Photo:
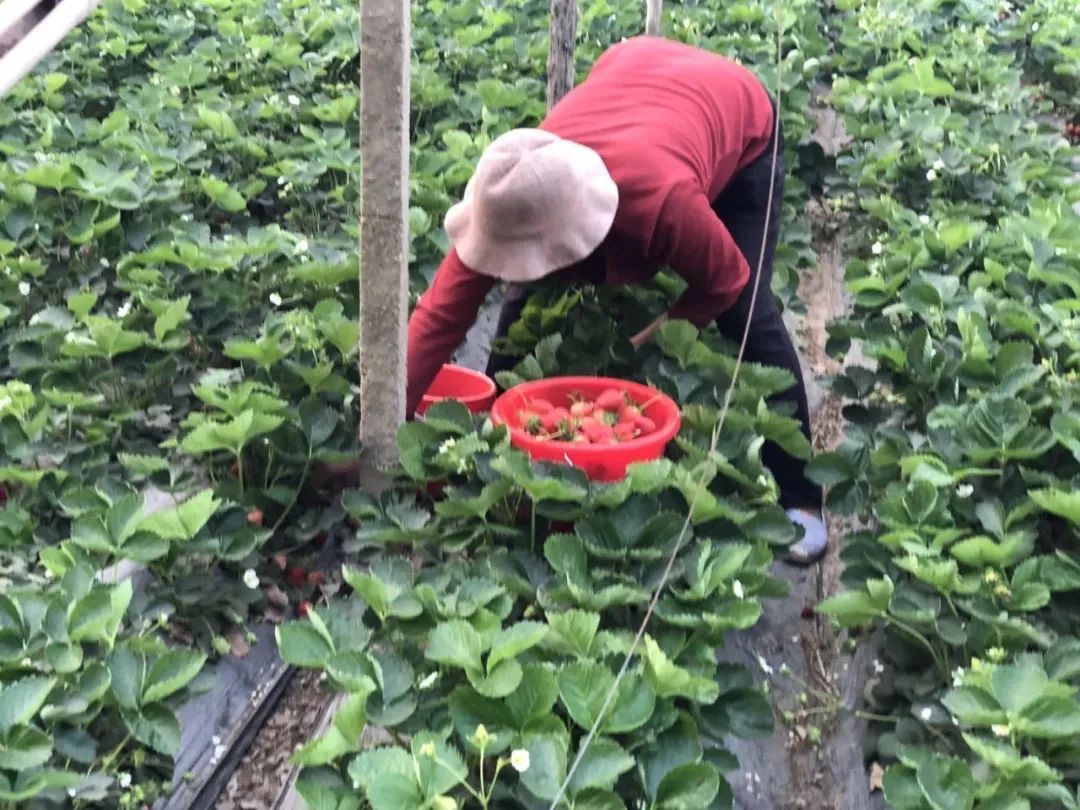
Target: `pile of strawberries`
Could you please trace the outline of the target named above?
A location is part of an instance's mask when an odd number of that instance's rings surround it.
[[[627,392],[612,388],[604,391],[594,399],[581,395],[572,396],[568,407],[554,405],[551,401],[541,398],[530,399],[518,414],[521,428],[537,439],[583,444],[616,444],[629,441],[653,433],[656,429],[655,423],[643,413],[651,403],[637,404]]]

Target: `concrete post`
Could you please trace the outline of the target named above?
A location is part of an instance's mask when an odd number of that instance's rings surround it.
[[[547,103],[549,109],[574,87],[575,65],[574,56],[578,13],[577,0],[550,0],[550,28],[549,51],[547,67]]]
[[[367,0],[361,3],[361,97],[360,146],[362,161],[360,243],[360,314],[361,434],[364,446],[361,481],[377,479],[397,461],[396,431],[405,418],[406,364],[406,328],[408,309],[409,216],[408,209],[410,80],[410,3],[406,0]]]
[[[646,13],[645,34],[649,36],[661,36],[662,0],[645,0],[646,4]]]

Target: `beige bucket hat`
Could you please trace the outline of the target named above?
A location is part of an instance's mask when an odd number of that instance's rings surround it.
[[[618,203],[618,190],[598,152],[539,129],[515,129],[494,140],[484,152],[460,202],[449,210],[445,222],[446,231],[462,262],[478,273],[514,283],[532,282],[587,258],[603,241],[612,226]]]

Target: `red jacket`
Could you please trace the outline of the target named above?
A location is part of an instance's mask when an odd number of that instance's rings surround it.
[[[605,269],[604,284],[644,283],[666,265],[685,279],[689,287],[669,313],[703,327],[733,303],[749,279],[749,265],[711,206],[735,173],[757,158],[766,148],[773,130],[773,110],[767,91],[748,69],[719,56],[666,39],[639,37],[614,45],[599,58],[585,81],[569,93],[549,113],[539,127],[598,151],[619,190],[618,208],[611,231],[598,250]],[[452,249],[410,318],[408,330],[408,376],[407,413],[411,415],[436,374],[463,339],[495,281],[466,267]],[[581,268],[569,268],[557,275],[573,278]]]

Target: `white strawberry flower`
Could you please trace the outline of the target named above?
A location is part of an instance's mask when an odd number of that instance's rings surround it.
[[[120,772],[118,775],[118,782],[120,787],[125,790],[130,787],[132,781],[132,777],[130,773],[124,772]]]
[[[273,306],[278,307],[282,305],[283,301],[282,297],[276,292],[269,295],[269,301]]]
[[[306,238],[302,238],[296,243],[295,248],[295,252],[299,254],[308,252],[309,248],[309,243]]]
[[[930,221],[930,217],[925,214],[919,215],[919,222],[923,225],[929,225]]]
[[[259,585],[259,578],[254,569],[248,568],[243,575],[243,581],[246,586],[251,589],[256,589]]]
[[[300,99],[297,95],[293,94],[288,94],[287,100],[290,105],[295,107],[300,105]]]
[[[928,706],[920,711],[920,718],[924,721],[929,721],[932,717],[932,711]]]
[[[881,255],[883,251],[883,246],[880,241],[876,241],[871,248],[871,252],[875,255]]]
[[[932,182],[937,179],[937,172],[933,169],[929,169],[926,174],[926,179]]]
[[[972,484],[962,484],[956,487],[956,494],[959,498],[964,499],[968,498],[973,494],[974,488]]]
[[[519,773],[525,773],[529,768],[531,763],[529,750],[523,749],[516,749],[512,751],[510,758],[510,765]]]
[[[733,594],[739,599],[744,599],[744,589],[742,583],[738,579],[733,582],[732,588]]]
[[[18,290],[21,295],[25,297],[29,296],[31,290],[31,286],[27,281],[23,281],[18,284]]]
[[[992,731],[996,736],[1003,737],[1008,737],[1010,734],[1010,726],[1007,724],[995,724],[990,727]]]
[[[932,166],[935,171],[940,172],[945,169],[945,163],[940,159],[938,159],[933,162]]]

